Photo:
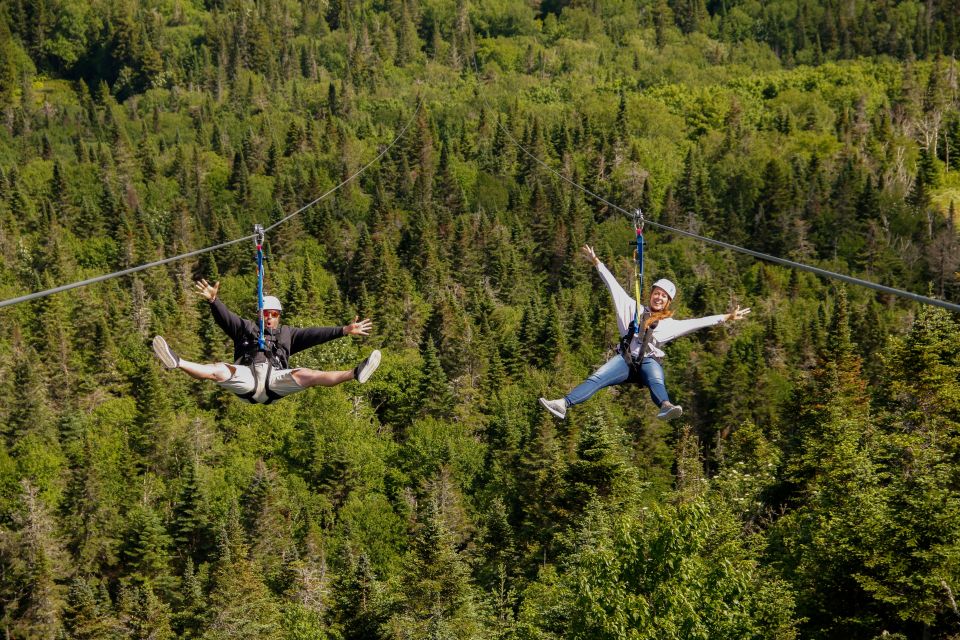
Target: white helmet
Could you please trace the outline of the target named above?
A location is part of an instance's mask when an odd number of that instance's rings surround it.
[[[660,288],[666,292],[671,301],[673,300],[676,294],[676,287],[670,280],[666,279],[661,279],[657,281],[651,286]]]
[[[278,298],[271,296],[264,296],[263,301],[263,310],[273,310],[282,311],[282,306]]]

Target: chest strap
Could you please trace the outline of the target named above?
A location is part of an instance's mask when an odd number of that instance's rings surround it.
[[[645,325],[651,314],[646,310],[642,315],[631,322],[627,333],[621,338],[619,346],[619,352],[631,370],[639,368],[651,341],[658,322],[654,322],[644,329],[640,338],[640,347],[638,357],[635,359],[630,350],[630,345],[634,337],[638,332],[640,326]]]

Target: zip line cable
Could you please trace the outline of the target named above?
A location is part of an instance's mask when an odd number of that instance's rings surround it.
[[[174,262],[199,255],[242,242],[256,239],[256,234],[250,234],[245,236],[219,244],[107,274],[33,293],[0,301],[0,308],[44,297],[61,292],[128,275],[154,267]],[[368,168],[379,160],[399,142],[414,121],[421,107],[423,101],[422,96],[418,101],[414,113],[391,143],[386,147],[372,160],[338,184],[323,194],[277,222],[264,229],[264,233],[273,229],[321,201],[362,174]]]
[[[405,134],[407,130],[417,117],[423,101],[422,96],[418,101],[414,113],[401,130],[397,137],[373,159],[348,178],[325,193],[302,207],[298,210],[290,214],[264,229],[264,233],[268,232],[283,223],[322,200],[340,188],[344,186],[382,158]]]
[[[788,267],[806,271],[828,278],[836,279],[847,283],[910,299],[925,304],[937,306],[960,313],[960,305],[902,290],[813,266],[745,248],[645,219],[646,224],[710,244]],[[611,202],[564,175],[526,149],[501,122],[499,116],[496,120],[497,125],[512,143],[531,159],[564,181],[610,207],[632,218],[635,214]],[[482,82],[476,58],[476,47],[474,42],[474,50],[471,57],[478,81]],[[481,99],[490,106],[482,92],[480,92]]]

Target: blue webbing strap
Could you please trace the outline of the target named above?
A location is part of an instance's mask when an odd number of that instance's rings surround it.
[[[263,309],[264,302],[263,295],[263,254],[262,247],[264,239],[264,233],[262,225],[254,224],[254,231],[257,253],[256,257],[257,261],[257,290],[258,308],[259,330],[259,348],[261,351],[265,349],[264,330],[265,331]]]

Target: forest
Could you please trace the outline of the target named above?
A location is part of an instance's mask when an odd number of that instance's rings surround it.
[[[960,639],[960,314],[755,259],[655,227],[646,231],[646,285],[663,276],[678,284],[677,319],[753,308],[747,319],[694,333],[667,346],[666,382],[684,417],[660,422],[646,390],[632,384],[605,389],[558,421],[537,404],[538,396],[560,397],[610,357],[619,337],[609,293],[578,249],[589,243],[626,288],[633,277],[632,221],[620,211],[641,208],[651,222],[930,297],[960,304],[960,0],[5,0],[0,12],[0,301],[250,236],[350,180],[266,235],[265,289],[283,301],[285,325],[331,327],[369,316],[374,333],[332,341],[294,356],[292,366],[340,371],[380,348],[384,361],[369,382],[312,389],[267,406],[246,404],[216,385],[163,369],[149,346],[156,333],[193,362],[231,361],[232,346],[192,284],[198,278],[221,282],[220,298],[242,317],[257,316],[253,241],[0,309],[0,627],[8,639],[503,639]]]

